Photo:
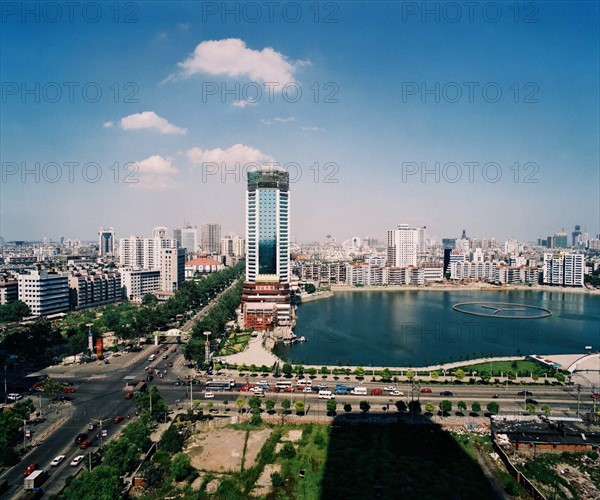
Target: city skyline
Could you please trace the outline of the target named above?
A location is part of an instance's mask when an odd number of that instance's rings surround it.
[[[543,3],[537,15],[517,19],[506,9],[495,23],[480,10],[453,23],[441,9],[437,17],[410,13],[397,3],[330,3],[337,8],[317,14],[306,7],[298,23],[275,12],[275,22],[251,22],[242,12],[237,20],[208,14],[199,3],[180,3],[166,14],[156,4],[141,3],[134,22],[115,22],[106,10],[96,24],[79,15],[52,23],[40,12],[36,23],[13,16],[2,20],[2,202],[0,208],[0,235],[6,240],[36,240],[44,236],[96,240],[99,227],[114,227],[118,237],[147,233],[153,226],[181,227],[183,220],[199,225],[212,220],[243,236],[245,175],[247,165],[275,161],[287,167],[294,195],[292,241],[323,241],[329,233],[338,241],[358,235],[385,239],[386,231],[402,223],[426,227],[436,238],[458,237],[464,227],[470,235],[530,241],[581,225],[592,237],[599,233],[598,26],[598,3]],[[366,16],[381,29],[356,32]],[[272,103],[267,82],[278,83]],[[296,100],[291,91],[302,88],[302,97]],[[280,90],[290,83],[287,95]]]

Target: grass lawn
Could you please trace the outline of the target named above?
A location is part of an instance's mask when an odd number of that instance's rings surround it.
[[[240,333],[238,334],[232,333],[224,342],[218,354],[219,356],[224,356],[237,353],[243,351],[246,347],[251,337],[251,333]]]
[[[553,376],[554,371],[547,368],[536,362],[529,360],[519,360],[515,361],[495,361],[465,366],[461,367],[461,368],[468,376],[473,369],[479,373],[482,371],[486,371],[490,374],[490,367],[492,371],[491,376],[499,376],[502,372],[506,377],[506,373],[510,370],[517,372],[519,376],[530,376],[530,373],[536,374],[541,377],[547,372],[549,376]]]

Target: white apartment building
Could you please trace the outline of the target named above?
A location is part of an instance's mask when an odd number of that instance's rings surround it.
[[[387,259],[387,265],[395,267],[399,267],[416,266],[418,254],[422,245],[424,245],[424,228],[410,228],[408,224],[400,224],[396,230],[388,230]]]
[[[69,310],[69,288],[68,273],[57,273],[46,270],[34,270],[26,274],[18,275],[18,291],[19,299],[28,305],[33,316],[43,316],[63,312]]]
[[[124,293],[124,296],[129,300],[136,302],[141,302],[143,296],[149,293],[152,293],[161,289],[161,274],[159,270],[119,269],[123,280],[121,280]]]
[[[460,280],[467,279],[492,281],[496,280],[497,274],[497,263],[489,262],[451,261],[450,264],[450,280]]]
[[[120,238],[120,249],[119,256],[120,266],[135,269],[157,269],[160,265],[160,253],[161,249],[170,248],[177,248],[177,241],[173,238],[153,237],[155,238],[143,238],[136,236],[131,236],[128,238]],[[154,228],[162,230],[166,228]]]
[[[571,253],[544,253],[543,278],[543,284],[561,286],[583,286],[584,282],[584,255]]]

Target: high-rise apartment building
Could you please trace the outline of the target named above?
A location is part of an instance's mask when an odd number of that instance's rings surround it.
[[[186,225],[185,227],[177,228],[173,229],[173,236],[177,243],[177,245],[186,249],[188,255],[188,259],[193,258],[198,250],[199,243],[198,242],[198,230],[196,226]]]
[[[159,264],[161,283],[161,290],[164,291],[172,292],[176,291],[185,279],[185,266],[186,252],[185,248],[178,247],[174,248],[162,248],[160,251],[160,260]]]
[[[247,328],[269,329],[275,326],[289,325],[291,321],[291,305],[289,288],[290,274],[290,221],[289,175],[285,170],[270,167],[256,170],[248,173],[246,200],[246,280],[243,293],[244,315]]]
[[[201,229],[202,247],[202,251],[208,254],[220,254],[221,234],[221,228],[220,224],[212,223],[209,223],[202,225]]]
[[[112,227],[108,229],[102,228],[98,231],[99,255],[101,257],[111,256],[115,254],[116,247],[115,236],[115,232]]]
[[[167,237],[168,229],[167,227],[159,226],[156,227],[152,229],[152,237],[155,238],[165,238]]]
[[[585,263],[583,254],[565,253],[544,253],[543,278],[543,284],[562,286],[583,286],[584,282],[584,271]]]
[[[410,228],[408,224],[400,224],[397,229],[392,230],[388,230],[387,261],[388,266],[400,267],[417,266],[418,255],[424,245],[425,239],[425,228]]]
[[[64,312],[69,310],[69,284],[68,273],[56,273],[43,270],[33,270],[26,274],[17,275],[19,300],[20,300],[28,305],[33,316],[41,316]]]
[[[175,239],[158,237],[152,238],[143,238],[136,236],[120,239],[120,245],[119,258],[120,266],[135,269],[159,269],[160,250],[166,248],[177,248],[177,243]]]

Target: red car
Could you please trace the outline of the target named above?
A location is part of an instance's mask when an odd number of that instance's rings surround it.
[[[432,392],[431,388],[423,388],[419,391],[422,393],[432,393]]]
[[[127,392],[125,396],[125,399],[131,399],[133,396],[133,392]]]
[[[117,424],[124,420],[124,417],[120,416],[116,416],[113,421],[114,421],[115,424]]]
[[[370,393],[371,395],[380,396],[384,393],[383,392],[381,388],[373,388],[375,389],[371,389]]]
[[[600,399],[600,393],[594,393],[590,396],[594,399]]]
[[[31,463],[25,470],[23,474],[26,476],[30,475],[31,473],[37,469],[38,469],[38,464],[36,463]]]
[[[153,354],[158,355],[159,354],[159,350],[157,348],[153,353]]]
[[[148,368],[146,371],[147,374],[153,374],[153,370],[152,368]]]
[[[163,351],[168,351],[168,346],[164,346],[163,349]]]
[[[87,439],[80,443],[80,449],[86,449],[91,445],[91,441]]]
[[[75,393],[76,391],[77,390],[73,387],[65,387],[63,391],[65,393]]]
[[[239,389],[239,391],[244,392],[246,392],[255,387],[251,384],[248,384],[243,386]]]
[[[284,387],[284,392],[293,393],[294,391],[294,387],[286,387],[285,389]]]

